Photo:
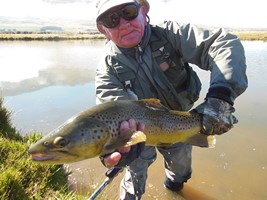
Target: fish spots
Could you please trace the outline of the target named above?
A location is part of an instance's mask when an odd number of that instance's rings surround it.
[[[94,113],[94,115],[92,117],[100,120],[106,123],[108,123],[116,121],[121,121],[125,116],[122,114],[121,114],[119,110],[115,110],[111,112],[102,112]]]
[[[97,128],[99,129],[92,130],[92,132],[91,136],[93,140],[99,140],[103,138],[105,138],[105,131],[101,128]]]
[[[118,136],[119,128],[117,128],[113,127],[112,129],[111,127],[111,132],[114,133],[114,136]]]
[[[117,102],[109,102],[114,106],[107,107],[108,111],[104,110],[99,111],[95,112],[94,113],[91,117],[96,119],[99,120],[105,124],[105,126],[108,130],[108,135],[112,137],[112,138],[116,138],[119,137],[120,133],[119,132],[120,123],[125,120],[129,120],[129,116],[133,116],[134,119],[141,119],[144,117],[143,112],[141,117],[136,117],[140,115],[140,110],[139,110],[130,106],[122,104],[124,103],[117,104]],[[125,112],[125,107],[123,106],[127,106],[127,112]]]
[[[80,130],[80,134],[83,138],[85,136],[87,129],[81,128]]]
[[[80,130],[80,134],[83,138],[85,134],[85,130],[83,129]]]
[[[119,135],[118,133],[114,132],[112,132],[111,135],[113,138],[116,137],[120,136]]]

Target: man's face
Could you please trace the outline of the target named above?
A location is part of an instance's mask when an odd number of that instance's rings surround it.
[[[135,19],[131,20],[126,20],[122,17],[120,17],[120,21],[118,25],[116,27],[112,28],[108,28],[106,27],[102,24],[97,22],[97,26],[100,32],[104,34],[107,38],[111,40],[118,46],[122,48],[130,48],[135,46],[139,44],[141,41],[144,34],[145,26],[147,25],[146,16],[146,8],[143,6],[141,6],[138,15]],[[122,6],[118,7],[114,7],[107,12],[112,12],[117,11],[123,8]]]

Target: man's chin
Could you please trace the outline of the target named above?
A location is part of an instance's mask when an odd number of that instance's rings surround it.
[[[124,44],[118,45],[118,46],[122,48],[132,48],[138,45],[140,42],[136,42],[131,41],[127,42],[122,43]]]
[[[124,36],[121,41],[121,44],[117,46],[119,46],[123,48],[131,48],[136,46],[141,42],[141,38],[140,40],[138,36],[138,40],[136,36],[130,35],[126,35],[128,36]]]

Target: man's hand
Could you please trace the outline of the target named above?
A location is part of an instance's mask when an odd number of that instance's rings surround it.
[[[103,163],[107,168],[118,167],[123,167],[126,165],[130,164],[133,160],[139,156],[144,148],[145,143],[140,143],[142,144],[138,144],[131,147],[125,147],[118,149],[118,151],[104,157],[103,159]],[[127,121],[123,121],[120,125],[120,134],[126,134],[130,132],[126,131],[130,129],[133,130],[138,130],[144,132],[145,128],[145,125],[143,124],[139,124],[137,125],[136,121],[133,119],[131,119]]]
[[[203,116],[202,127],[201,132],[208,135],[212,135],[217,134],[219,135],[224,133],[230,130],[233,126],[233,124],[237,123],[239,121],[232,114],[235,110],[233,106],[227,102],[223,100],[215,98],[207,98],[205,102],[201,104],[196,108],[197,112],[203,114]]]

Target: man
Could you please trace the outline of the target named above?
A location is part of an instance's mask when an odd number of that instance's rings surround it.
[[[208,30],[203,30],[189,24],[179,24],[175,22],[166,22],[162,27],[150,25],[148,16],[149,6],[148,1],[128,0],[100,0],[97,5],[97,29],[107,37],[105,56],[101,61],[96,73],[96,93],[98,102],[104,102],[125,99],[159,98],[163,104],[171,109],[187,111],[192,108],[194,102],[198,99],[201,88],[201,84],[197,75],[187,63],[194,64],[204,70],[211,71],[209,91],[203,103],[197,107],[197,111],[203,114],[203,126],[201,130],[203,134],[222,134],[231,129],[236,121],[232,114],[234,101],[240,94],[244,92],[247,86],[246,68],[244,50],[239,40],[236,36],[226,33],[222,28],[212,32]],[[144,193],[148,167],[156,158],[156,148],[147,146],[141,151],[138,145],[130,149],[124,148],[102,158],[104,165],[108,167],[127,165],[127,170],[124,178],[121,183],[121,199],[140,199]],[[192,146],[178,143],[170,147],[156,147],[164,157],[166,177],[164,183],[165,187],[173,191],[178,191],[182,189],[184,184],[191,176],[191,156]],[[131,128],[145,131],[145,124],[138,124],[133,120],[122,122],[119,133],[123,134],[125,129]]]

